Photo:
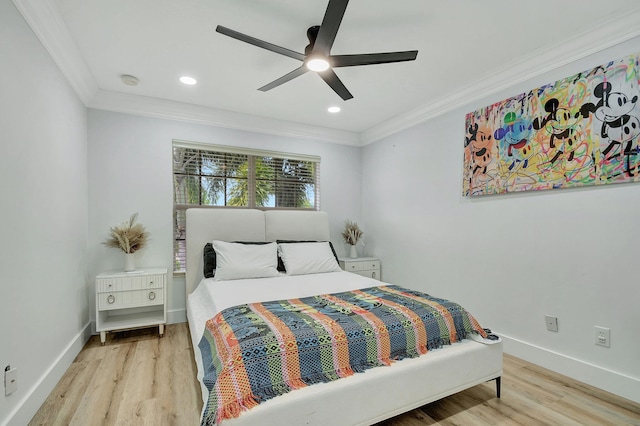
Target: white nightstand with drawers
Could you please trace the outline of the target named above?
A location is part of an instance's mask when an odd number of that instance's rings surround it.
[[[361,257],[359,258],[340,258],[339,261],[340,266],[343,270],[378,280],[380,280],[380,259],[371,257]]]
[[[105,272],[98,275],[95,282],[96,304],[96,331],[100,333],[101,344],[105,345],[106,332],[116,330],[157,326],[161,337],[164,333],[167,315],[166,302],[167,286],[166,282],[167,268],[148,268],[131,272],[115,271]]]

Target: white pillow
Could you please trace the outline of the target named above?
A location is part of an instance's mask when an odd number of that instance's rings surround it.
[[[336,260],[328,242],[311,242],[309,243],[282,243],[278,244],[278,251],[285,267],[287,275],[295,275],[310,274],[342,271]]]
[[[216,254],[216,271],[214,277],[214,281],[254,278],[274,277],[282,275],[277,270],[277,243],[259,244],[250,244],[232,243],[214,240],[212,244]]]

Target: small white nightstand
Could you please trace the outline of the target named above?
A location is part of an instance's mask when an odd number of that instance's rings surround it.
[[[361,257],[359,258],[340,258],[339,261],[340,267],[346,271],[378,280],[380,280],[380,259],[371,257]]]
[[[158,326],[160,336],[164,335],[167,314],[166,303],[166,282],[167,268],[150,268],[138,270],[132,272],[112,271],[102,273],[97,276],[95,284],[96,302],[96,331],[100,333],[101,343],[105,345],[106,332],[114,330]]]

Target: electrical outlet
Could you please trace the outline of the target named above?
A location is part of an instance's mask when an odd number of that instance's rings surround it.
[[[549,331],[558,332],[558,321],[557,317],[551,316],[545,316],[545,320],[547,329]]]
[[[17,369],[15,368],[12,369],[9,365],[5,369],[4,384],[5,382],[5,397],[11,394],[17,390]]]
[[[610,347],[610,329],[608,328],[596,326],[595,329],[595,344],[601,346],[606,347]]]

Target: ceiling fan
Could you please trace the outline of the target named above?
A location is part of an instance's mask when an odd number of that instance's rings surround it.
[[[316,71],[321,78],[345,101],[354,97],[334,72],[332,68],[409,61],[416,60],[418,50],[394,52],[344,55],[331,55],[330,52],[348,4],[348,0],[330,0],[327,7],[321,26],[311,26],[307,31],[309,41],[304,54],[252,37],[222,26],[218,25],[216,31],[222,34],[256,46],[303,62],[303,65],[257,90],[267,91],[279,86],[309,71]]]

